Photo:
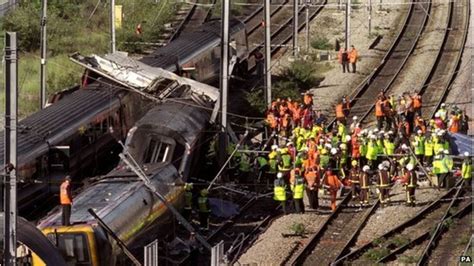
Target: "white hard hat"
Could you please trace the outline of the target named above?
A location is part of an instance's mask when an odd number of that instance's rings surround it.
[[[437,112],[436,114],[435,112],[435,118],[439,118],[440,116],[441,115]]]
[[[414,169],[414,168],[413,164],[410,163],[406,165],[406,169],[410,171]]]
[[[337,153],[337,149],[336,148],[332,148],[330,151],[332,155],[333,153],[333,155]]]
[[[386,132],[382,130],[378,133],[382,135]]]
[[[324,143],[324,139],[320,138],[322,139],[319,139],[320,144],[321,143]]]
[[[369,171],[370,169],[371,168],[367,165],[363,166],[362,170],[365,172]]]
[[[447,105],[445,103],[441,103],[441,107],[445,107]]]
[[[331,148],[332,148],[331,144],[327,143],[326,142],[325,147],[330,149]]]
[[[379,170],[383,170],[384,168],[383,164],[379,164],[378,167]]]
[[[438,137],[439,136],[443,136],[443,135],[442,131],[440,131],[436,133]]]
[[[393,131],[390,130],[389,132],[388,130],[388,134],[393,134]]]
[[[449,155],[449,152],[446,148],[445,150],[444,148],[443,153],[447,155],[448,153]]]
[[[382,165],[386,168],[390,167],[390,162],[388,161],[384,161],[383,160]]]
[[[351,136],[347,135],[346,136],[345,138],[346,142],[347,142],[351,140]]]
[[[375,128],[373,131],[374,133],[379,131],[378,128]]]
[[[286,146],[288,146],[293,145],[293,141],[292,143],[291,141],[287,143]]]
[[[467,151],[463,153],[464,156],[469,157],[470,153],[469,155],[469,151],[468,153]]]
[[[277,172],[277,178],[282,178],[283,177],[283,173],[279,172],[278,174]]]
[[[421,134],[422,132],[422,130],[417,130],[417,134]]]
[[[376,135],[370,135],[370,139],[376,139],[377,138]]]
[[[402,144],[401,148],[404,150],[408,149],[408,146],[406,144]]]
[[[357,116],[353,116],[353,119],[354,121],[358,119],[358,117]]]
[[[278,149],[278,145],[272,145],[271,148],[273,150],[277,150]]]

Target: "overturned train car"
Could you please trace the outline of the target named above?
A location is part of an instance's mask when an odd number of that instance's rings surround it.
[[[134,173],[121,163],[117,168],[86,189],[74,199],[71,218],[72,226],[61,226],[61,210],[54,211],[39,223],[39,227],[53,242],[71,265],[113,265],[122,264],[123,260],[122,251],[87,211],[91,207],[99,216],[131,250],[141,252],[144,245],[154,240],[157,236],[170,233],[171,214],[166,208],[143,184]],[[183,205],[184,186],[176,185],[185,181],[198,161],[205,130],[208,126],[210,113],[196,106],[195,102],[187,100],[181,103],[168,101],[149,111],[130,132],[125,145],[135,159],[142,167],[154,186],[171,203],[178,208]],[[40,264],[37,259],[35,265]]]

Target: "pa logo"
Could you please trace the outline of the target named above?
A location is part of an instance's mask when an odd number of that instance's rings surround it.
[[[460,262],[463,263],[470,263],[472,262],[472,258],[469,256],[460,256]]]

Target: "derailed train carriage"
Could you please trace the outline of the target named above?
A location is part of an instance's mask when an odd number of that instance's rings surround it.
[[[124,138],[131,127],[147,110],[148,103],[142,98],[126,90],[121,86],[102,79],[97,81],[100,75],[87,71],[83,79],[83,88],[71,90],[51,96],[53,104],[22,120],[18,126],[18,176],[22,183],[19,186],[19,206],[21,210],[27,210],[32,208],[52,192],[57,192],[59,179],[68,173],[74,179],[84,177],[95,173],[87,170],[96,169],[99,164],[105,165],[104,160],[112,152],[116,152],[120,147],[113,138]],[[150,66],[159,67],[172,72],[189,76],[200,82],[212,82],[218,79],[220,66],[220,21],[212,21],[189,33],[185,33],[165,47],[160,48],[140,61]],[[248,55],[248,48],[244,23],[233,19],[230,25],[231,51],[237,58],[237,63],[239,71],[246,71],[246,62]],[[3,142],[0,142],[0,153],[4,150]],[[114,134],[110,133],[109,128],[113,129]]]
[[[152,192],[148,190],[134,173],[121,163],[117,168],[87,188],[74,199],[70,226],[61,226],[61,210],[56,210],[42,220],[38,226],[43,232],[57,247],[71,265],[116,265],[123,261],[122,251],[87,211],[91,207],[98,215],[132,251],[141,252],[144,245],[154,240],[158,236],[170,233],[171,214]],[[184,186],[174,185],[185,182],[198,160],[206,130],[209,123],[210,113],[197,106],[195,102],[188,99],[182,103],[168,101],[150,110],[136,125],[130,132],[125,145],[130,153],[149,177],[153,186],[172,204],[179,209],[183,205]],[[35,265],[42,265],[36,258]]]

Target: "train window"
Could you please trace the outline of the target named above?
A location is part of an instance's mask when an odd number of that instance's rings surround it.
[[[81,233],[62,233],[55,235],[51,233],[47,235],[49,239],[55,238],[57,241],[56,245],[62,254],[66,261],[68,265],[72,263],[75,265],[90,265],[89,247],[87,242],[87,238],[85,234]]]
[[[164,137],[152,136],[149,143],[145,156],[144,163],[152,163],[165,162],[169,161],[172,157],[175,145],[175,141],[173,139]]]

